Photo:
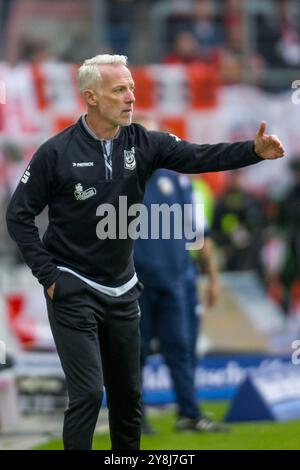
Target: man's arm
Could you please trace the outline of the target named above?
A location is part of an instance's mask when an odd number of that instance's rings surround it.
[[[204,302],[205,306],[209,308],[214,306],[218,298],[219,293],[220,289],[218,269],[214,259],[213,247],[213,243],[210,237],[206,236],[204,242],[202,249],[197,251],[197,259],[199,262],[203,271],[203,273],[207,275],[207,283],[204,296]]]
[[[54,182],[53,171],[53,158],[50,162],[51,152],[45,143],[36,153],[33,157],[29,166],[20,181],[13,195],[8,208],[6,216],[8,230],[11,237],[17,244],[23,256],[25,261],[32,271],[33,275],[37,277],[40,283],[47,289],[54,283],[59,276],[60,272],[54,263],[49,253],[45,248],[39,237],[38,229],[35,224],[35,218],[51,200],[53,186]]]
[[[236,169],[260,162],[265,159],[275,159],[284,156],[284,147],[276,135],[265,135],[266,123],[262,122],[257,133],[254,141],[248,141],[231,143],[222,143],[210,145],[206,144],[200,145],[181,140],[171,134],[160,132],[152,132],[158,140],[158,145],[156,157],[153,166],[153,170],[162,167],[185,173],[197,173],[212,172]]]

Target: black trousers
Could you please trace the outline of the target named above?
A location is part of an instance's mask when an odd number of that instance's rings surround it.
[[[141,418],[140,351],[140,334],[139,330],[140,312],[137,300],[142,290],[142,285],[139,283],[125,294],[119,297],[113,297],[100,293],[72,274],[62,272],[56,284],[53,300],[45,293],[50,324],[57,349],[66,378],[69,398],[69,406],[65,413],[63,433],[64,449],[69,450],[89,450],[92,446],[93,435],[103,396],[103,385],[105,385],[109,415],[110,436],[113,450],[131,450],[140,448]]]

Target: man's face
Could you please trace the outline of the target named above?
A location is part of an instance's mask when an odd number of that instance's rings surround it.
[[[95,86],[95,90],[97,97],[97,105],[100,115],[104,121],[113,126],[126,126],[131,124],[133,109],[133,105],[135,101],[134,92],[134,83],[129,69],[125,66],[120,64],[120,65],[100,65],[101,81]]]

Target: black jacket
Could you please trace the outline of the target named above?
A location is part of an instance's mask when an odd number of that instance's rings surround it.
[[[97,210],[100,204],[109,203],[116,208],[117,222],[119,218],[119,196],[127,196],[127,207],[135,203],[141,203],[147,181],[155,169],[162,167],[185,173],[200,173],[234,169],[259,162],[262,159],[255,154],[253,141],[242,142],[230,144],[199,145],[179,140],[175,136],[162,132],[148,131],[140,125],[134,124],[121,129],[117,138],[113,141],[112,164],[112,174],[107,174],[101,142],[93,138],[85,129],[80,119],[77,123],[51,138],[38,149],[14,193],[7,211],[7,222],[9,233],[18,245],[27,264],[43,286],[47,289],[59,276],[61,271],[56,267],[60,265],[71,268],[78,273],[101,284],[114,287],[124,284],[134,275],[134,269],[132,255],[133,241],[125,235],[118,237],[118,222],[116,228],[117,239],[100,240],[97,235],[97,225],[103,218]],[[47,204],[49,208],[49,224],[46,232],[41,242],[35,223],[35,218]],[[120,209],[120,216],[125,217],[124,209]]]

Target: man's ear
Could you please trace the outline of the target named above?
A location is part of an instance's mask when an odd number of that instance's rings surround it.
[[[94,90],[90,89],[86,89],[83,93],[84,98],[87,104],[88,104],[91,106],[96,106],[98,103],[98,99],[97,95]]]

